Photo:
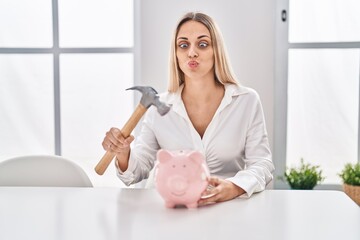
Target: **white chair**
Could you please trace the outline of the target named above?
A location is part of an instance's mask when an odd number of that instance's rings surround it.
[[[73,162],[63,157],[52,155],[33,155],[29,156],[24,156],[11,158],[0,162],[0,186],[28,186],[51,187],[93,187],[93,186],[89,178],[83,169]]]

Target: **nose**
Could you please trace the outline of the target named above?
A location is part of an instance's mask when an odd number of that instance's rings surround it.
[[[182,176],[176,175],[171,177],[170,177],[168,181],[168,186],[173,192],[177,193],[181,193],[185,191],[188,187],[188,184],[186,178]]]
[[[198,57],[198,54],[194,46],[192,46],[189,48],[188,57],[190,58],[194,58]]]

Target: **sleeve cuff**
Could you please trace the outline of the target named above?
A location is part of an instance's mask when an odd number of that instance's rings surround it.
[[[231,178],[227,178],[226,180],[230,181],[241,188],[246,192],[239,197],[241,198],[250,198],[253,193],[257,192],[262,191],[260,186],[259,185],[257,178],[251,174],[244,171],[242,171],[238,173],[233,177]]]
[[[134,181],[135,179],[135,175],[134,175],[132,170],[134,167],[132,163],[134,161],[129,161],[129,164],[127,170],[123,172],[120,168],[119,169],[117,158],[115,161],[116,171],[116,173],[118,177],[126,186],[130,186]]]

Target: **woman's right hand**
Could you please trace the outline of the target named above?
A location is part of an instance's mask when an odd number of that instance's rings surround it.
[[[124,171],[127,169],[128,161],[130,153],[130,145],[134,138],[132,135],[126,138],[125,139],[120,130],[120,129],[112,127],[107,133],[102,143],[104,150],[109,151],[110,151],[116,154],[118,168],[119,166],[122,171]]]

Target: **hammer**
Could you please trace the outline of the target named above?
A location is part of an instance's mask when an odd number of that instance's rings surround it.
[[[131,116],[121,130],[121,133],[125,139],[126,138],[129,137],[132,131],[136,126],[139,121],[144,114],[151,105],[154,105],[157,109],[160,115],[162,116],[169,112],[170,108],[167,104],[163,103],[159,100],[159,96],[157,96],[157,91],[151,87],[147,86],[134,86],[125,90],[137,90],[141,92],[142,96],[140,102]],[[111,162],[115,155],[116,154],[110,151],[107,151],[99,162],[95,168],[96,173],[100,175],[104,175],[103,174]]]

